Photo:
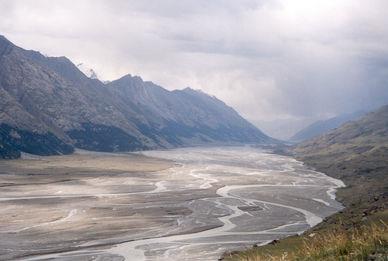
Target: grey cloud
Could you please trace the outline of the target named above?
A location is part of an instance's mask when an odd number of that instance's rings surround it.
[[[214,1],[200,0],[195,1],[189,0],[167,0],[163,1],[155,0],[142,1],[134,0],[125,1],[119,0],[114,3],[114,5],[107,1],[98,1],[99,3],[106,4],[105,6],[117,13],[127,14],[128,12],[137,13],[144,13],[155,16],[168,17],[185,17],[189,15],[202,15],[217,12],[217,13],[224,12],[232,14],[235,14],[245,10],[255,9],[271,1],[255,0],[240,0],[238,4],[233,0],[212,0]]]

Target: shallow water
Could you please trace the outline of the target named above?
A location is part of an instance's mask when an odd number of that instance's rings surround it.
[[[39,260],[52,258],[66,260],[85,260],[92,257],[107,260],[120,260],[122,256],[127,260],[217,260],[223,252],[244,248],[257,244],[265,244],[275,239],[300,233],[322,221],[323,218],[334,213],[343,207],[333,197],[336,188],[344,186],[342,182],[307,168],[301,163],[292,158],[268,153],[248,147],[226,147],[222,148],[188,148],[165,151],[150,151],[141,153],[148,156],[172,160],[177,163],[174,167],[158,173],[160,180],[154,180],[152,189],[144,189],[138,192],[98,193],[92,195],[101,198],[121,198],[137,196],[144,198],[147,208],[168,206],[189,209],[189,214],[170,213],[168,225],[159,227],[156,233],[149,233],[153,228],[145,226],[143,232],[134,238],[130,235],[118,238],[110,237],[85,242],[80,245],[84,249],[33,257],[29,260]],[[67,222],[80,213],[72,209],[62,222]],[[72,197],[70,194],[63,197]],[[155,218],[160,214],[155,213]]]

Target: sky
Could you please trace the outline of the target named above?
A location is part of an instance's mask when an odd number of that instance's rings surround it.
[[[170,90],[191,87],[216,96],[237,110],[241,115],[272,136],[285,139],[304,126],[316,120],[356,111],[373,109],[388,103],[388,0],[219,0],[114,0],[82,0],[78,1],[58,0],[0,0],[0,33],[16,44],[26,49],[37,50],[48,56],[66,56],[76,64],[81,62],[94,69],[102,80],[114,80],[126,74],[138,75]]]

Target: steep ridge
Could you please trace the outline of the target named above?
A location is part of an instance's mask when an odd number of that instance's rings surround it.
[[[115,81],[105,84],[96,79],[92,79],[86,76],[66,57],[47,57],[35,51],[28,51],[14,45],[1,35],[0,37],[0,157],[11,158],[20,156],[20,151],[42,155],[71,153],[74,147],[100,151],[127,151],[217,143],[266,143],[274,141],[244,119],[235,111],[219,100],[206,94],[191,89],[168,91],[150,82],[145,82],[139,77],[125,76]]]

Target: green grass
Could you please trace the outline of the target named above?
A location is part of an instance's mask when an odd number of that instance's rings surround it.
[[[230,254],[225,256],[223,260],[236,261],[288,260],[293,261],[332,260],[352,261],[355,260],[388,260],[388,226],[382,221],[347,230],[341,228],[323,231],[309,234],[302,237],[294,237],[283,240],[278,244],[255,248],[246,251]]]

